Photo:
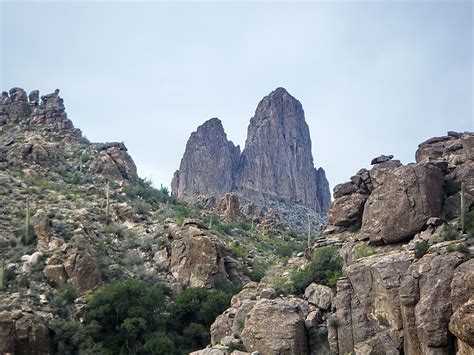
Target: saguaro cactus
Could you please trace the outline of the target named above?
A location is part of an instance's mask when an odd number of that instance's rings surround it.
[[[461,227],[462,233],[465,233],[465,216],[466,212],[465,199],[465,189],[464,182],[461,183],[460,202],[461,206],[460,207],[460,217]]]
[[[0,263],[0,289],[4,289],[5,288],[6,280],[6,273],[5,264],[4,260],[1,260]]]
[[[107,226],[109,224],[110,208],[110,184],[111,183],[107,182],[106,189],[106,220],[105,222]]]
[[[24,244],[26,245],[30,244],[31,240],[31,232],[30,213],[30,202],[29,198],[27,198],[26,203],[25,223],[25,229],[24,240]]]
[[[309,213],[308,216],[308,242],[307,240],[308,244],[308,249],[312,248],[311,247],[311,219]]]

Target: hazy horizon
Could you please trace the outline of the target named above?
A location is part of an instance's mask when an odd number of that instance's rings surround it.
[[[92,2],[21,2],[5,1],[0,5],[1,33],[1,91],[18,85],[28,92],[37,88],[41,95],[60,89],[69,118],[93,142],[124,141],[142,177],[152,178],[156,185],[170,185],[173,173],[178,167],[190,134],[201,124],[212,117],[220,118],[229,139],[243,149],[249,122],[259,101],[277,87],[283,86],[302,103],[310,130],[315,166],[325,168],[331,187],[346,180],[361,168],[370,166],[370,159],[381,154],[392,154],[404,163],[412,162],[418,144],[431,137],[446,134],[447,130],[474,131],[473,101],[472,2],[368,2],[244,3]]]

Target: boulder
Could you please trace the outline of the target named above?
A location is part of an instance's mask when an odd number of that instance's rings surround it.
[[[367,199],[367,195],[358,193],[354,193],[350,195],[345,195],[341,197],[334,200],[328,213],[328,217],[329,223],[335,226],[346,227],[354,226],[358,227],[361,225],[362,217],[364,209],[364,205]]]
[[[392,159],[393,159],[393,155],[387,155],[389,156],[383,155],[379,155],[381,156],[372,159],[371,161],[371,165],[374,165],[386,162]]]
[[[91,167],[94,172],[103,175],[106,179],[117,180],[128,180],[133,183],[138,183],[138,178],[136,166],[123,144],[121,145],[113,145],[106,149],[101,151],[93,163]]]
[[[310,303],[323,310],[330,310],[331,308],[334,296],[335,296],[333,291],[330,287],[316,284],[317,283],[311,283],[305,290],[304,294],[304,298]]]
[[[336,199],[346,195],[349,195],[357,191],[357,186],[352,182],[347,182],[345,183],[339,184],[334,187],[333,192],[333,197]]]
[[[262,355],[273,355],[276,353],[282,355],[299,355],[308,353],[308,346],[305,327],[305,317],[298,306],[289,301],[280,299],[270,300],[263,299],[257,302],[248,315],[241,336],[244,345],[247,351],[257,351]]]
[[[223,213],[224,217],[229,220],[234,221],[238,219],[240,215],[240,210],[239,199],[235,193],[227,193],[221,200],[217,208],[219,212]]]
[[[186,236],[178,240],[172,241],[170,249],[170,265],[169,269],[175,278],[181,282],[186,286],[193,287],[212,287],[221,282],[229,281],[234,282],[236,286],[241,286],[241,280],[249,281],[242,275],[244,273],[229,267],[240,265],[236,260],[232,263],[226,263],[226,257],[230,256],[230,252],[218,238],[201,234],[202,235]],[[231,279],[229,276],[236,273],[243,276],[239,279]]]
[[[373,188],[383,185],[385,176],[387,176],[387,173],[397,168],[402,166],[401,162],[397,160],[390,160],[385,162],[377,164],[370,170],[370,180],[373,186]]]
[[[371,241],[375,242],[381,239],[387,244],[396,243],[408,239],[422,230],[429,218],[440,216],[443,199],[443,175],[437,167],[427,164],[415,164],[397,168],[388,172],[385,177],[383,185],[376,187],[365,204],[362,225],[362,231],[370,236]]]

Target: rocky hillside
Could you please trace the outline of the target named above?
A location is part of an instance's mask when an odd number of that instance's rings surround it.
[[[225,193],[219,203],[207,196],[198,199],[199,205],[178,201],[164,189],[157,189],[138,177],[135,165],[123,143],[90,143],[68,118],[59,91],[40,97],[39,93],[15,88],[2,94],[0,104],[0,354],[189,354],[276,354],[472,354],[474,350],[474,261],[474,133],[449,132],[447,136],[433,138],[419,145],[415,164],[403,165],[391,156],[373,158],[370,169],[360,169],[348,182],[336,186],[328,217],[329,223],[317,237],[302,235],[286,226],[273,212],[245,202],[239,193]],[[196,140],[220,134],[213,149],[221,152],[223,166],[235,166],[239,149],[228,143],[220,122],[214,120],[193,136]],[[221,191],[229,187],[222,180]]]
[[[382,156],[372,159],[372,169],[361,169],[349,181],[334,188],[334,200],[328,214],[329,224],[316,239],[312,252],[306,254],[309,260],[298,258],[291,259],[281,271],[267,276],[259,283],[248,283],[240,293],[232,298],[231,307],[218,317],[211,327],[211,346],[194,354],[226,354],[236,343],[248,351],[257,351],[261,354],[456,354],[474,354],[474,225],[474,134],[449,132],[447,136],[433,138],[421,144],[416,153],[416,162],[405,166],[391,156]]]
[[[270,206],[287,222],[296,227],[302,228],[307,225],[307,215],[311,214],[318,225],[321,221],[314,212],[324,216],[328,209],[331,201],[328,183],[323,168],[315,169],[311,149],[311,139],[301,103],[293,97],[283,88],[278,88],[263,99],[258,105],[254,116],[250,122],[245,147],[241,155],[240,148],[228,141],[221,123],[216,117],[202,124],[189,138],[179,169],[174,176],[172,184],[172,192],[179,199],[195,202],[204,196],[220,200],[226,193],[234,191],[245,204],[254,204],[262,208]]]
[[[227,293],[239,288],[252,279],[259,280],[267,268],[303,251],[307,243],[305,237],[281,225],[272,212],[249,220],[241,215],[238,202],[232,194],[213,210],[203,210],[196,206],[180,202],[170,196],[166,189],[157,189],[138,177],[135,165],[123,143],[90,143],[68,118],[59,91],[40,97],[38,90],[27,95],[23,89],[15,88],[1,95],[0,107],[0,353],[29,354],[84,353],[101,344],[89,336],[71,345],[65,335],[68,331],[81,332],[88,297],[98,294],[104,287],[132,279],[144,281],[146,285],[161,284],[168,290],[168,304],[185,290],[193,293],[195,288],[222,289]],[[208,330],[198,327],[200,337],[190,343],[181,340],[184,322],[169,335],[178,344],[175,353],[179,354],[207,342]],[[220,302],[210,306],[219,308]]]

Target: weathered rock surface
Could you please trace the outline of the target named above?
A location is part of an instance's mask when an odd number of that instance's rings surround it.
[[[138,182],[137,168],[131,157],[127,152],[127,149],[123,143],[109,143],[99,148],[102,149],[101,150],[99,155],[92,165],[92,169],[95,173],[103,175],[106,179],[115,180],[128,180],[134,183]]]
[[[7,311],[0,312],[0,354],[36,355],[52,354],[52,349],[50,341],[50,331],[41,319],[35,315],[17,310],[9,312]]]
[[[276,353],[284,355],[289,354],[298,355],[308,353],[308,346],[305,334],[305,319],[297,305],[287,301],[275,299],[277,300],[264,300],[258,301],[248,315],[242,334],[243,344],[248,351],[257,351],[264,355],[272,355]]]
[[[240,215],[240,207],[239,200],[236,194],[234,193],[227,193],[222,199],[219,203],[217,210],[222,213],[223,213],[224,217],[229,220],[237,220]]]
[[[426,164],[418,164],[400,167],[390,171],[386,174],[383,185],[376,188],[370,195],[364,207],[362,230],[371,236],[371,240],[376,241],[381,239],[386,243],[396,243],[411,237],[422,229],[430,217],[436,217],[440,215],[443,199],[443,176],[440,170],[435,166]]]
[[[179,170],[175,174],[171,186],[174,195],[180,199],[187,200],[191,200],[200,195],[215,195],[218,199],[226,193],[232,190],[234,183],[234,179],[240,155],[240,148],[228,140],[221,122],[218,118],[214,118],[207,121],[202,125],[198,127],[197,131],[192,133],[187,143],[185,152],[181,162]]]
[[[305,121],[303,108],[300,103],[283,88],[278,88],[260,102],[250,123],[245,147],[242,153],[236,185],[243,194],[250,197],[261,196],[300,202],[305,205],[321,212],[321,206],[317,198],[316,172],[314,166],[311,150],[311,141],[308,127]]]
[[[169,268],[174,277],[181,282],[184,286],[195,287],[214,287],[220,282],[230,281],[237,286],[241,286],[245,282],[249,280],[244,276],[240,264],[230,257],[230,252],[218,238],[201,234],[191,236],[186,236],[171,243],[169,258],[170,263]]]
[[[197,131],[191,134],[179,170],[175,173],[172,184],[173,194],[182,200],[195,201],[200,195],[213,196],[219,199],[229,192],[235,191],[246,200],[264,206],[270,201],[286,204],[286,211],[292,212],[292,205],[296,203],[322,214],[328,211],[331,201],[331,197],[325,173],[322,168],[315,169],[311,150],[311,140],[301,104],[283,88],[278,88],[260,102],[250,123],[245,147],[241,155],[239,147],[228,141],[221,123],[217,118],[211,119],[199,127]]]
[[[334,200],[328,213],[328,220],[331,225],[344,227],[348,227],[352,226],[359,227],[362,222],[362,217],[364,209],[365,204],[367,199],[367,195],[358,193],[354,193],[349,195],[344,195],[341,197]]]

